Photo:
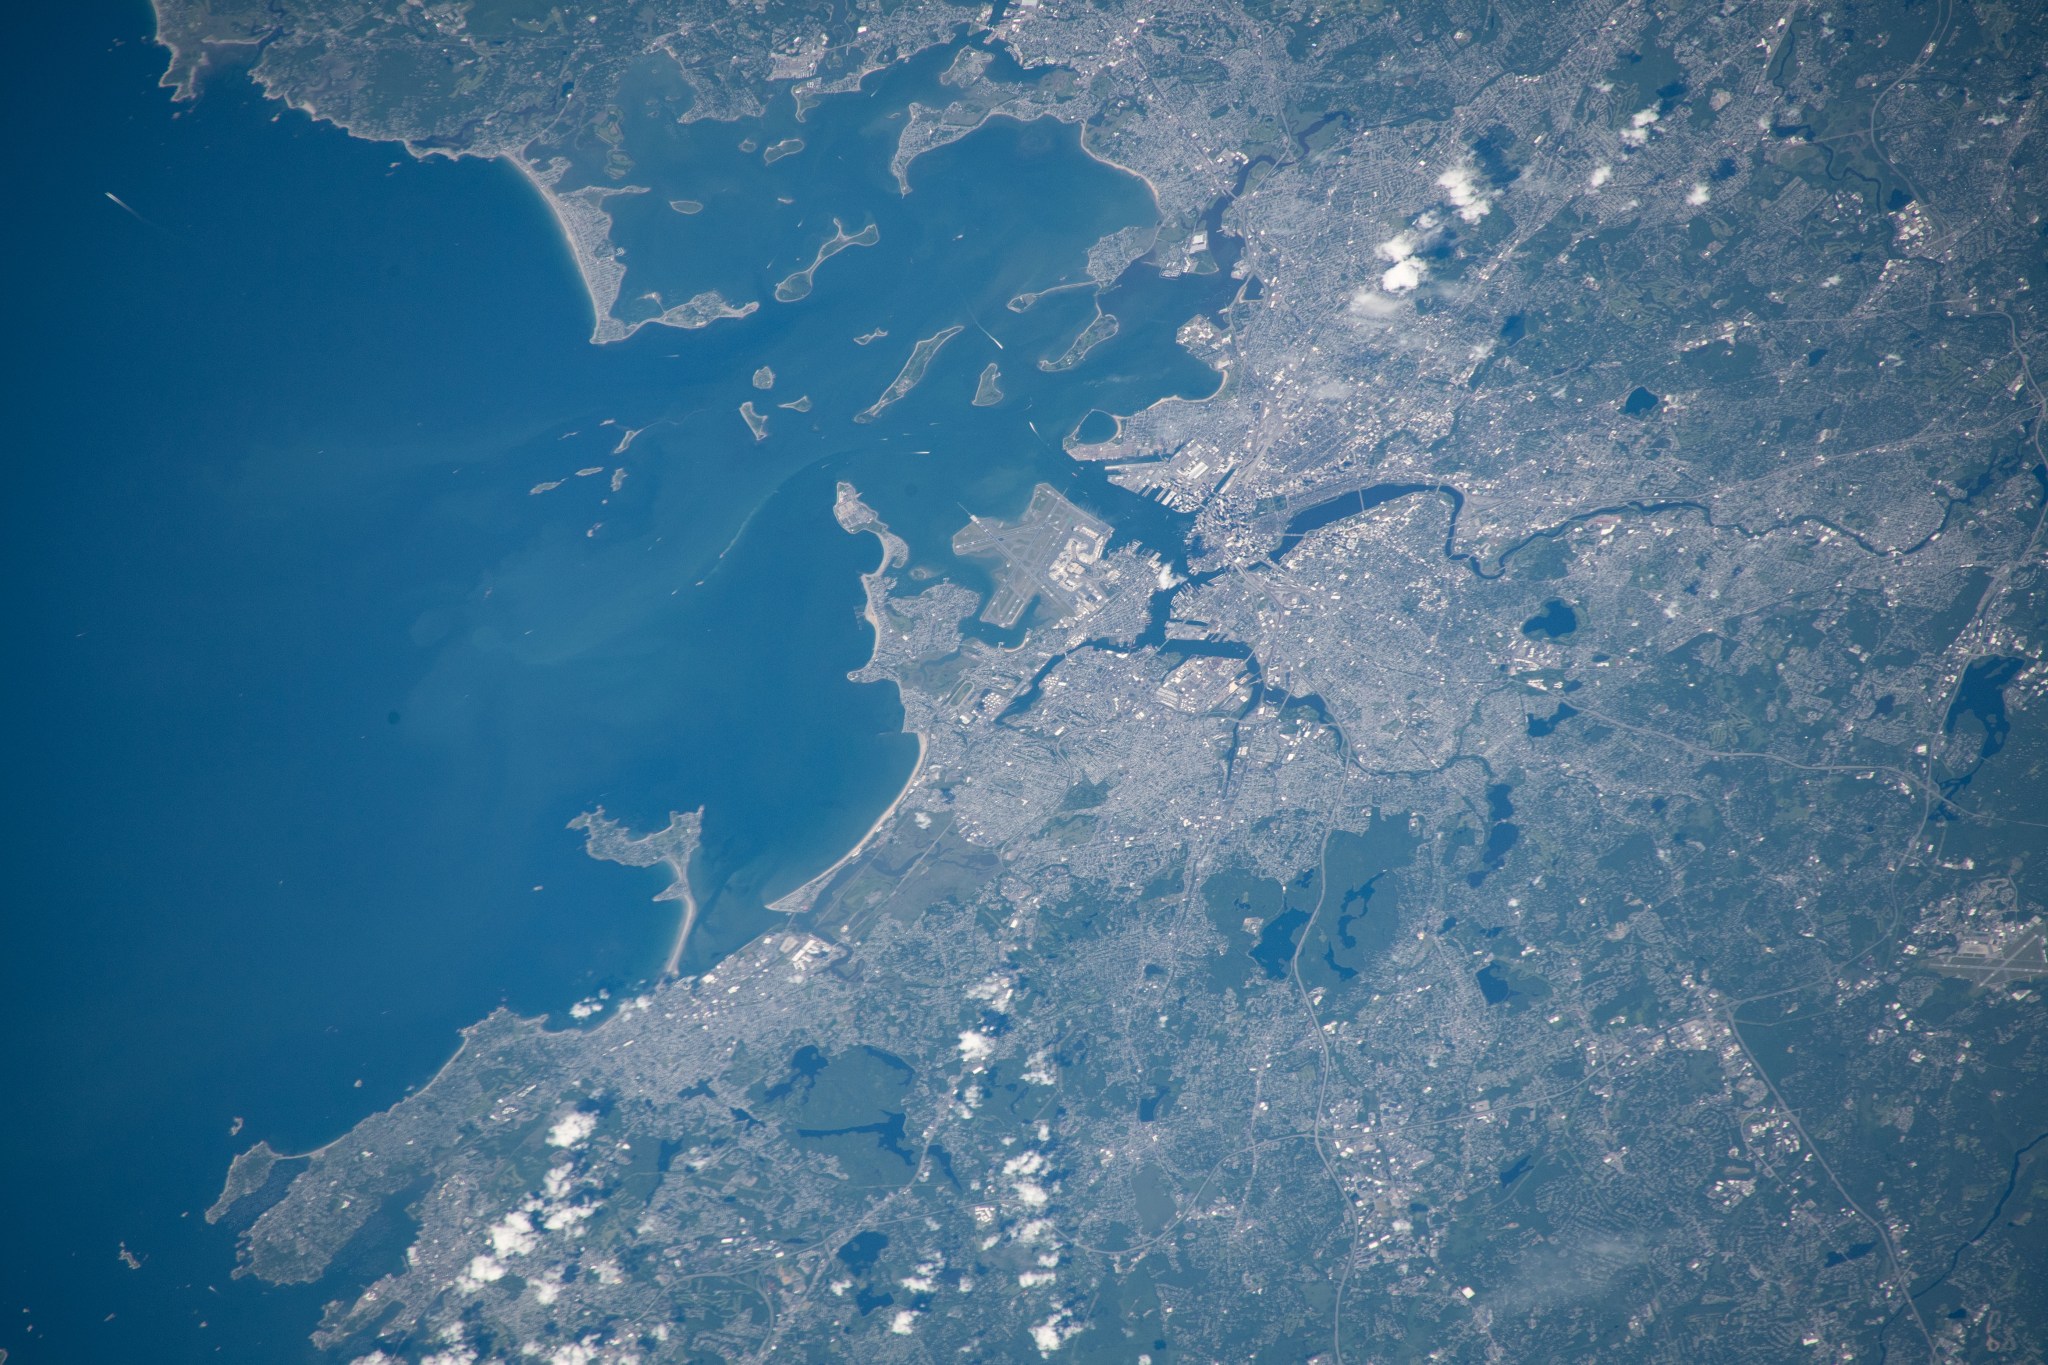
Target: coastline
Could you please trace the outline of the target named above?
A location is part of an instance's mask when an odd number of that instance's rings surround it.
[[[848,676],[858,679],[872,671],[879,659],[883,625],[878,605],[887,592],[889,570],[908,561],[908,546],[862,501],[852,483],[839,481],[834,513],[842,528],[851,534],[872,534],[879,540],[882,555],[874,571],[861,575],[866,598],[861,612],[873,635],[869,658]],[[916,758],[903,786],[858,841],[821,873],[768,904],[767,909],[792,915],[809,910],[834,877],[869,848],[893,822],[907,799],[920,785],[929,752],[928,736],[922,730],[907,728],[902,732],[914,736],[918,746]]]
[[[559,160],[552,168],[552,179],[533,166],[523,153],[505,157],[545,203],[575,264],[592,311],[591,345],[602,345],[629,338],[634,332],[611,316],[626,271],[614,261],[608,263],[612,269],[601,279],[595,274],[601,266],[579,235],[578,225],[571,220],[563,197],[556,194],[553,187],[567,170],[567,163]],[[609,241],[610,216],[602,207],[602,194],[593,212],[605,218],[605,240]]]
[[[668,898],[680,900],[682,908],[677,933],[666,959],[659,980],[664,982],[677,977],[680,963],[699,913],[699,904],[690,887],[686,873],[680,876],[668,892],[663,893],[657,899]]]
[[[687,814],[672,812],[668,826],[636,839],[607,817],[601,805],[571,821],[568,828],[586,833],[585,853],[595,859],[636,867],[667,866],[672,883],[654,896],[654,901],[679,901],[681,908],[678,928],[659,980],[665,981],[675,976],[700,908],[689,879],[702,838],[703,808]]]
[[[522,1015],[501,1005],[482,1018],[457,1030],[460,1042],[429,1079],[386,1106],[371,1113],[350,1128],[326,1142],[301,1152],[281,1152],[262,1137],[231,1159],[222,1192],[202,1216],[208,1224],[216,1224],[231,1213],[234,1207],[259,1188],[263,1180],[238,1189],[237,1176],[256,1164],[264,1174],[279,1161],[314,1160],[347,1141],[357,1126],[374,1118],[392,1115],[408,1102],[432,1089],[461,1061],[470,1047],[490,1029],[513,1027],[544,1031],[548,1014]]]
[[[850,863],[866,851],[896,816],[904,802],[919,785],[928,752],[927,737],[922,731],[908,730],[918,741],[918,755],[903,787],[858,842],[828,868],[795,890],[768,904],[767,909],[793,915],[809,910],[831,880]]]

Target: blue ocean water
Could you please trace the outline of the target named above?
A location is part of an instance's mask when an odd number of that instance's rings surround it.
[[[869,650],[858,579],[876,548],[831,520],[833,482],[850,477],[931,566],[965,513],[1013,514],[1041,478],[1168,549],[1172,520],[1057,450],[1085,414],[1210,390],[1215,378],[1171,342],[1180,321],[1228,302],[1228,278],[1139,279],[1111,298],[1125,329],[1069,375],[1037,370],[1093,313],[1079,289],[1017,315],[1005,299],[1077,275],[1090,241],[1152,212],[1142,185],[1086,158],[1070,128],[1000,123],[916,162],[907,198],[887,175],[891,109],[931,82],[943,53],[805,120],[806,152],[768,166],[725,148],[750,132],[705,125],[635,144],[647,175],[697,186],[700,279],[762,298],[842,220],[881,237],[825,264],[810,298],[692,334],[650,327],[622,345],[591,347],[589,304],[552,218],[517,174],[496,164],[413,161],[279,110],[231,75],[189,107],[168,103],[145,8],[47,11],[12,99],[25,119],[63,110],[58,142],[24,170],[11,370],[21,386],[2,551],[16,596],[0,981],[9,1036],[0,1251],[0,1344],[19,1361],[300,1360],[323,1293],[231,1281],[232,1236],[201,1222],[232,1154],[261,1137],[286,1150],[323,1143],[432,1075],[464,1026],[500,1003],[534,1013],[649,979],[675,927],[652,875],[588,860],[566,820],[596,803],[641,829],[701,804],[707,811],[698,966],[761,930],[761,904],[837,858],[901,787],[915,753],[891,690],[845,680]],[[855,425],[918,337],[969,320],[918,389],[874,424]],[[621,213],[620,240],[687,284],[692,258],[661,262],[668,219]],[[1006,402],[970,408],[976,374],[992,358],[1003,364]],[[769,440],[757,443],[736,411],[749,398],[772,411]],[[779,107],[751,135],[769,142],[799,126]]]

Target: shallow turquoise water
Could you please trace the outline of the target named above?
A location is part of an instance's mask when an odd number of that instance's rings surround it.
[[[319,1143],[431,1075],[464,1025],[501,1002],[533,1012],[646,979],[674,928],[653,876],[587,860],[565,821],[596,802],[639,828],[701,804],[707,809],[699,963],[759,930],[759,903],[832,862],[896,792],[914,753],[891,690],[846,682],[870,645],[856,608],[875,542],[843,534],[829,515],[834,479],[851,478],[927,563],[951,568],[944,546],[964,512],[1014,513],[1041,478],[1170,550],[1171,518],[1064,458],[1055,442],[1096,406],[1119,412],[1214,380],[1171,342],[1180,321],[1228,299],[1228,280],[1139,281],[1113,299],[1125,329],[1069,375],[1037,371],[1091,315],[1081,290],[1010,314],[1007,297],[1077,275],[1093,238],[1151,212],[1141,185],[1085,158],[1068,128],[1000,124],[917,162],[906,198],[887,176],[892,111],[936,70],[929,61],[869,94],[828,102],[800,127],[807,151],[766,167],[735,144],[790,135],[787,108],[758,128],[653,128],[632,144],[647,176],[688,185],[707,211],[686,220],[651,193],[619,215],[637,281],[764,299],[759,314],[693,334],[651,327],[620,346],[590,347],[588,304],[550,216],[513,172],[483,163],[414,163],[262,104],[234,78],[177,112],[158,90],[144,11],[50,15],[18,98],[69,112],[61,146],[29,167],[26,195],[63,251],[22,277],[14,363],[26,394],[4,537],[22,644],[10,687],[9,903],[0,966],[19,1114],[1,1141],[11,1170],[0,1225],[36,1230],[0,1251],[0,1343],[19,1361],[299,1359],[319,1295],[230,1283],[231,1238],[199,1223],[233,1151],[262,1136],[284,1147]],[[969,321],[911,396],[865,427],[849,420],[889,383],[915,339]],[[766,303],[774,282],[807,262],[835,215],[882,238],[827,261],[801,303]],[[809,414],[772,409],[770,440],[756,444],[736,409],[803,393]],[[986,361],[1002,362],[1008,399],[995,409],[967,404]],[[765,399],[749,379],[764,364],[779,376]]]

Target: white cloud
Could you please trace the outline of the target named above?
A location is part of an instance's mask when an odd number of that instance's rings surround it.
[[[1397,295],[1412,291],[1420,286],[1426,277],[1426,267],[1419,259],[1408,257],[1397,261],[1384,272],[1381,278],[1382,289],[1388,294]]]
[[[1375,321],[1389,321],[1402,311],[1403,305],[1387,295],[1369,287],[1359,287],[1352,295],[1347,304],[1347,311],[1354,316]],[[1039,1083],[1050,1084],[1050,1079]],[[1026,1080],[1032,1079],[1027,1073]]]
[[[892,1320],[890,1329],[893,1334],[904,1336],[910,1336],[913,1332],[915,1322],[918,1314],[908,1310],[897,1311]]]
[[[549,1231],[562,1231],[586,1220],[595,1212],[595,1206],[583,1204],[558,1207],[548,1212],[543,1219],[543,1226]]]
[[[969,988],[966,993],[969,998],[985,1002],[994,1010],[1001,1013],[1007,1013],[1014,995],[1014,983],[999,974],[992,974],[981,982]]]
[[[494,1257],[487,1255],[477,1255],[458,1277],[458,1284],[463,1288],[472,1290],[503,1278],[506,1273],[505,1269]]]
[[[1468,224],[1476,224],[1491,212],[1492,200],[1479,183],[1476,169],[1471,162],[1462,162],[1446,171],[1435,182],[1443,190],[1460,219]]]
[[[587,1139],[596,1128],[596,1116],[582,1111],[572,1111],[561,1118],[553,1125],[547,1137],[548,1144],[555,1147],[565,1148],[577,1146]]]
[[[995,1049],[994,1040],[988,1035],[976,1030],[965,1030],[958,1034],[958,1047],[963,1060],[971,1065],[979,1063],[992,1055]]]
[[[512,1210],[488,1230],[488,1235],[494,1255],[500,1257],[531,1254],[538,1242],[528,1214],[520,1210]]]
[[[1707,185],[1703,183],[1695,183],[1689,191],[1686,197],[1686,203],[1693,206],[1704,206],[1711,200],[1711,193]]]
[[[1034,1344],[1043,1355],[1049,1355],[1056,1351],[1071,1337],[1081,1330],[1080,1324],[1068,1322],[1066,1313],[1054,1313],[1044,1322],[1032,1327],[1030,1331]]]
[[[1047,1169],[1047,1162],[1039,1151],[1026,1151],[1007,1160],[1003,1167],[1004,1175],[1012,1178],[1012,1191],[1018,1201],[1028,1208],[1041,1209],[1049,1203],[1049,1195],[1039,1180],[1028,1178],[1038,1176]]]
[[[1426,235],[1435,225],[1433,217],[1427,214],[1417,221],[1417,230],[1405,230],[1379,244],[1376,250],[1381,257],[1391,263],[1381,276],[1381,288],[1386,294],[1397,295],[1415,290],[1428,278],[1427,264],[1416,254],[1426,245]]]
[[[1589,187],[1597,190],[1608,182],[1612,175],[1612,166],[1604,163],[1595,168],[1591,173],[1588,181]]]

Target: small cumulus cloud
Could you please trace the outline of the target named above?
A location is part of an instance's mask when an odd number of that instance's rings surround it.
[[[590,1218],[595,1213],[595,1206],[587,1204],[577,1204],[558,1207],[549,1211],[543,1219],[543,1225],[549,1232],[557,1232],[573,1228]]]
[[[516,1209],[509,1212],[488,1230],[493,1256],[504,1257],[530,1254],[538,1242],[529,1216],[525,1211]]]
[[[1422,245],[1421,238],[1414,231],[1404,231],[1379,244],[1376,252],[1390,263],[1381,276],[1381,288],[1387,295],[1398,295],[1413,291],[1423,283],[1427,276],[1427,267],[1417,254]]]
[[[1479,181],[1477,168],[1468,160],[1453,166],[1441,175],[1436,183],[1444,191],[1449,202],[1459,218],[1467,224],[1476,224],[1492,211],[1493,200]]]
[[[1005,1161],[1002,1169],[1005,1176],[1011,1179],[1013,1196],[1027,1209],[1044,1209],[1049,1202],[1049,1194],[1036,1177],[1047,1171],[1047,1163],[1043,1155],[1036,1151],[1027,1151]]]
[[[966,993],[969,998],[984,1002],[992,1009],[1000,1013],[1007,1013],[1014,997],[1015,983],[1008,978],[999,974],[991,974],[981,982],[968,988]]]
[[[1403,310],[1403,303],[1371,287],[1359,287],[1347,301],[1347,312],[1357,318],[1375,322],[1392,322]]]
[[[1386,269],[1381,278],[1381,284],[1384,291],[1392,296],[1413,291],[1423,283],[1427,275],[1426,267],[1421,261],[1413,257],[1405,257],[1396,261]]]
[[[1042,1355],[1050,1355],[1059,1350],[1066,1341],[1081,1330],[1081,1324],[1072,1321],[1069,1315],[1064,1312],[1059,1312],[1031,1328],[1030,1333],[1034,1344]]]
[[[473,1290],[503,1278],[507,1272],[502,1264],[490,1255],[478,1255],[472,1259],[468,1266],[458,1275],[458,1284],[463,1288]]]
[[[596,1127],[596,1116],[582,1111],[572,1111],[555,1122],[549,1132],[546,1140],[551,1147],[565,1148],[577,1146],[588,1138]]]
[[[1035,1174],[1045,1169],[1046,1162],[1043,1154],[1032,1149],[1010,1158],[1004,1162],[1003,1171],[1007,1175],[1024,1174]]]

